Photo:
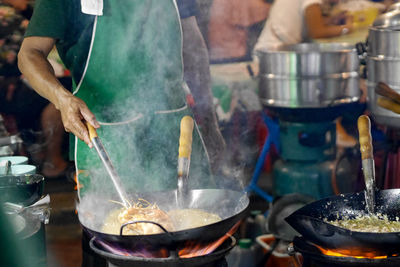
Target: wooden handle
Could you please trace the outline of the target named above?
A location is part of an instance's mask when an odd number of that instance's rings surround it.
[[[91,140],[96,137],[98,137],[96,130],[89,122],[86,122],[87,127],[89,132],[89,136],[90,140]]]
[[[376,94],[386,97],[400,104],[400,94],[394,90],[386,84],[382,82],[380,82],[376,85],[375,90]]]
[[[194,126],[194,122],[192,118],[190,116],[186,116],[182,118],[180,126],[180,130],[179,149],[179,158],[183,157],[188,158],[190,157],[192,146],[192,135]]]
[[[400,104],[387,98],[383,97],[378,97],[377,102],[377,104],[383,108],[387,109],[396,113],[400,114]]]
[[[371,136],[371,126],[369,117],[365,115],[361,115],[358,119],[357,125],[358,123],[359,138],[360,148],[362,159],[372,159],[373,157],[372,137]]]

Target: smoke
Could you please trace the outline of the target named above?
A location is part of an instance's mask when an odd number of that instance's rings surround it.
[[[109,62],[106,69],[110,72],[102,72],[108,78],[100,80],[108,85],[118,84],[122,76],[129,80],[119,87],[112,87],[119,95],[110,99],[98,100],[96,106],[90,108],[95,111],[98,120],[103,122],[98,134],[120,178],[124,189],[130,197],[129,201],[137,201],[139,196],[146,198],[146,192],[167,192],[177,188],[177,167],[180,125],[180,119],[190,113],[188,109],[171,112],[161,112],[174,108],[179,109],[185,105],[185,101],[180,68],[175,64],[182,58],[175,58],[176,51],[180,46],[179,40],[169,37],[167,33],[160,32],[158,36],[147,34],[146,27],[156,27],[149,21],[141,21],[144,31],[140,36],[134,34],[126,36],[126,42],[120,43],[120,49],[111,55],[104,55],[103,62]],[[106,215],[112,210],[121,206],[110,201],[121,201],[118,196],[109,176],[97,155],[95,149],[90,149],[91,159],[79,161],[80,169],[86,170],[85,174],[80,174],[79,179],[82,185],[80,202],[77,206],[80,221],[86,226],[92,229],[100,229]],[[242,179],[244,166],[240,165],[232,167],[231,163],[221,162],[221,171],[215,176],[211,175],[206,152],[198,132],[195,128],[193,135],[193,151],[191,157],[189,188],[193,189],[216,188],[225,188],[241,191],[244,185],[237,181]],[[167,194],[157,193],[157,204],[166,209],[177,206],[177,200]],[[128,51],[134,48],[139,51],[133,58],[135,64],[122,66],[117,62],[112,62],[117,53],[117,58],[123,55],[131,56]],[[160,23],[167,18],[165,12],[154,2],[149,12],[149,18],[158,16]],[[237,208],[238,203],[229,199],[219,201],[231,210]],[[139,23],[136,18],[124,18],[126,23],[135,24]],[[126,77],[127,68],[133,74]],[[98,81],[92,81],[94,89]],[[129,123],[114,123],[127,120]],[[154,201],[154,195],[147,201]],[[231,157],[226,156],[225,162]],[[145,74],[151,72],[151,77]],[[91,179],[86,178],[87,173]]]

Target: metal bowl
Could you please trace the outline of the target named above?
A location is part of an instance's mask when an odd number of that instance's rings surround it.
[[[369,56],[375,57],[379,56],[392,57],[400,57],[400,26],[397,28],[379,28],[373,27],[369,29],[368,41],[367,52]]]
[[[264,106],[294,108],[303,108],[330,107],[347,103],[357,102],[360,95],[358,72],[350,72],[322,77],[300,78],[296,77],[280,76],[269,74],[260,75],[259,80],[259,94],[261,102]]]
[[[359,67],[359,61],[355,46],[344,43],[324,43],[320,44],[316,43],[301,43],[301,44],[282,46],[273,51],[265,50],[258,50],[256,53],[259,59],[260,74],[272,74],[276,75],[297,77],[304,76],[324,76],[330,74],[357,71]]]

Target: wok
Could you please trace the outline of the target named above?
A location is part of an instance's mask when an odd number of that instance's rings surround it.
[[[122,228],[119,235],[105,233],[101,230],[105,220],[111,210],[121,208],[121,206],[108,200],[102,196],[85,196],[80,203],[96,203],[87,205],[79,204],[78,209],[79,219],[85,229],[94,236],[105,241],[114,242],[123,245],[130,245],[142,242],[147,244],[156,245],[171,245],[179,243],[183,241],[194,240],[198,242],[215,240],[227,233],[234,225],[246,215],[249,205],[249,200],[247,196],[244,192],[222,189],[198,189],[188,191],[184,202],[178,201],[178,197],[181,197],[176,190],[159,192],[143,193],[139,193],[135,195],[135,199],[142,198],[152,203],[156,203],[158,207],[166,212],[170,210],[190,208],[195,209],[201,209],[207,212],[214,213],[220,216],[222,220],[218,222],[204,226],[178,231],[147,235],[121,235]]]
[[[23,205],[28,206],[36,202],[42,197],[44,189],[44,176],[36,174],[31,175],[20,175],[14,176],[12,175],[0,176],[0,202],[10,202]]]
[[[300,208],[285,219],[293,228],[305,238],[310,241],[325,248],[336,249],[352,249],[356,248],[364,252],[371,252],[387,254],[399,253],[400,249],[400,232],[384,233],[358,232],[342,228],[329,224],[324,220],[331,221],[346,218],[353,218],[361,214],[367,214],[365,203],[365,194],[363,192],[335,196],[319,200]],[[375,200],[376,202],[375,211],[383,215],[387,215],[389,220],[396,220],[396,217],[400,217],[400,189],[383,190],[376,191]]]

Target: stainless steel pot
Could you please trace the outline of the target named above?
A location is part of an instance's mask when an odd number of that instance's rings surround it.
[[[400,10],[400,2],[396,2],[398,3],[395,3],[389,6],[387,10],[387,12],[395,11],[396,10]]]
[[[381,81],[395,86],[400,86],[400,58],[374,57],[368,57],[367,59],[368,81],[376,83]]]
[[[360,94],[358,72],[350,72],[348,73],[334,74],[322,77],[297,77],[279,76],[271,74],[259,74],[259,94],[261,102],[266,106],[284,107],[291,108],[301,108],[330,107],[347,103],[352,103],[358,101]]]
[[[400,57],[400,24],[398,28],[378,28],[372,27],[369,29],[368,42],[367,52],[369,56],[374,57],[380,56],[391,57]]]
[[[375,88],[377,83],[371,82],[367,82],[368,90],[368,108],[371,112],[372,115],[374,119],[377,123],[381,124],[395,128],[400,128],[400,114],[397,114],[389,110],[385,109],[381,107],[377,104],[377,100],[378,96],[375,92]],[[392,89],[400,93],[400,86],[396,86],[389,84],[388,84]]]
[[[384,28],[388,28],[399,27],[400,25],[400,11],[395,9],[391,9],[393,10],[389,10],[389,12],[384,13],[378,16],[373,23],[372,27]],[[397,8],[397,6],[392,6],[395,8]]]
[[[273,51],[263,50],[258,50],[256,53],[259,59],[260,74],[271,74],[297,77],[302,76],[324,76],[328,74],[331,74],[357,71],[359,67],[359,61],[355,46],[343,43],[324,43],[320,44],[316,43],[302,43],[300,44],[283,46],[278,49]]]

